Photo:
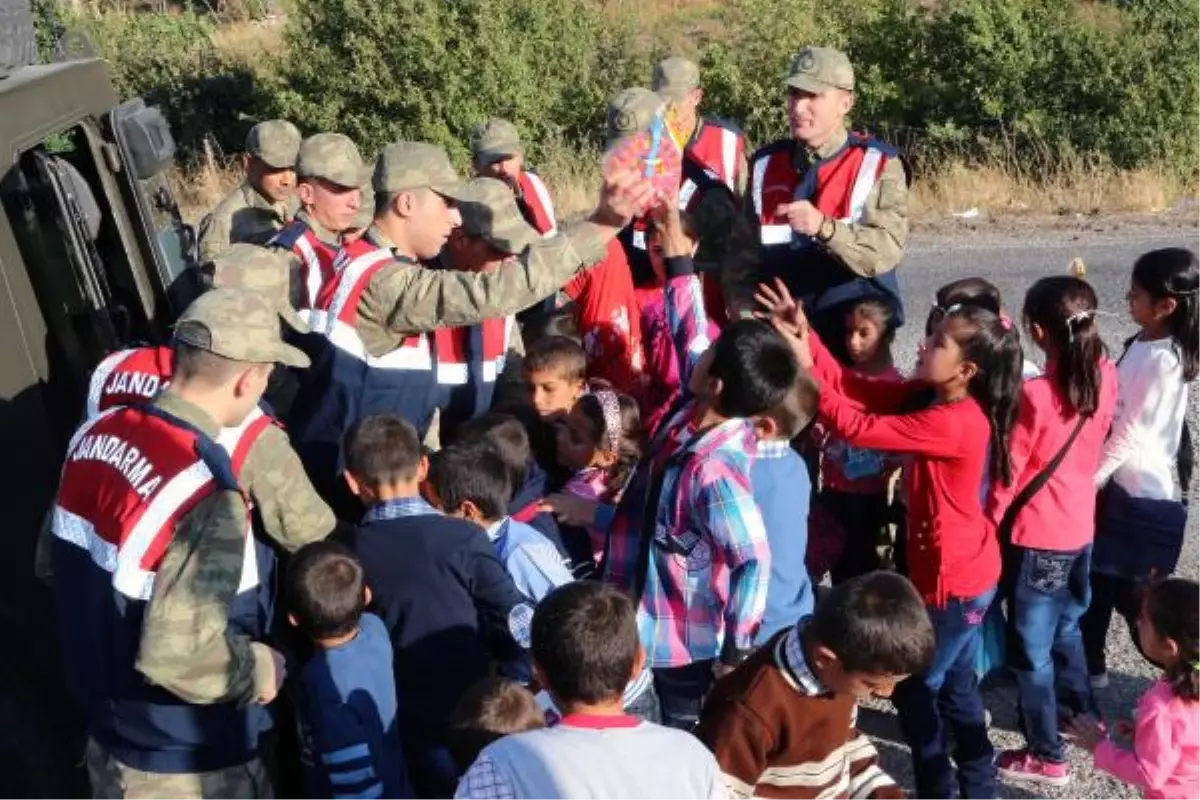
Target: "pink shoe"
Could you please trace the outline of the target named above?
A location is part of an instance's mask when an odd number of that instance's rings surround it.
[[[1059,787],[1067,786],[1070,781],[1070,767],[1068,763],[1055,763],[1042,760],[1027,750],[1008,750],[1002,752],[996,759],[997,770],[1001,776],[1009,779]]]

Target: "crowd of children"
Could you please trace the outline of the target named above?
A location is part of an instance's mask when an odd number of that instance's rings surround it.
[[[1096,766],[1154,797],[1193,797],[1200,789],[1198,586],[1174,577],[1187,514],[1175,488],[1189,385],[1197,375],[1197,258],[1185,249],[1149,251],[1135,263],[1127,302],[1139,331],[1115,362],[1106,355],[1097,294],[1081,276],[1051,276],[1034,283],[1012,319],[993,285],[977,277],[946,285],[937,295],[915,366],[906,378],[889,352],[897,325],[888,306],[867,299],[846,310],[842,362],[816,334],[781,282],[759,287],[760,318],[732,320],[720,330],[707,318],[686,219],[666,211],[650,229],[650,255],[661,285],[641,294],[640,341],[650,368],[634,381],[625,369],[599,368],[567,325],[555,324],[528,345],[523,367],[529,402],[469,421],[436,454],[424,451],[412,424],[388,414],[362,419],[346,440],[346,481],[368,511],[346,542],[311,544],[292,560],[286,582],[290,619],[313,647],[293,687],[308,787],[317,796],[602,797],[903,797],[855,722],[859,697],[891,697],[912,756],[916,793],[926,797],[995,797],[997,775],[1060,786],[1068,783],[1070,743],[1094,752]],[[1006,665],[1016,679],[1023,749],[994,753],[976,670],[983,621],[995,606],[1004,609]],[[1125,618],[1140,652],[1164,671],[1128,722],[1100,722],[1094,693],[1106,685],[1105,640],[1114,610]],[[1045,358],[1040,370],[1024,357],[1022,334]],[[818,600],[814,588],[828,574],[832,588]]]

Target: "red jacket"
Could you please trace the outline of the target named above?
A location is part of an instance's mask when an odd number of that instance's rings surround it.
[[[552,236],[557,230],[553,203],[546,185],[537,174],[531,170],[523,170],[519,178],[520,195],[517,199],[519,207],[529,223],[543,236]]]
[[[720,120],[708,118],[701,120],[686,148],[686,152],[707,169],[711,171],[733,191],[737,192],[737,186],[744,159],[745,137],[741,132],[731,125]]]

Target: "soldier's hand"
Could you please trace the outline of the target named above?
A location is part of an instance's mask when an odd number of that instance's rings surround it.
[[[285,658],[281,653],[273,648],[267,648],[270,655],[273,674],[273,679],[270,685],[260,692],[257,702],[261,705],[266,705],[272,702],[277,696],[286,678],[287,671]]]
[[[609,227],[622,228],[635,216],[654,203],[656,191],[651,182],[642,175],[638,170],[630,168],[618,168],[605,174],[598,205],[590,218],[592,222]]]
[[[809,236],[816,236],[826,216],[805,199],[782,205],[776,209],[776,216],[781,219],[785,218],[794,232]]]

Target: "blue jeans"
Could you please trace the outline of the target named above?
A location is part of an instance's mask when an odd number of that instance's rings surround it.
[[[975,663],[981,640],[982,622],[997,590],[993,588],[971,599],[950,598],[944,608],[929,607],[929,612],[936,636],[936,648],[932,664],[925,674],[912,676],[899,684],[892,697],[905,738],[912,752],[917,796],[936,798],[996,798],[996,771],[993,762],[994,753],[988,735],[983,704],[975,673]],[[956,777],[947,742],[947,724],[952,728],[956,745],[953,759],[959,770]]]
[[[1091,594],[1089,579],[1091,545],[1075,551],[1046,551],[1013,546],[1006,552],[1005,585],[1008,608],[1006,639],[1007,663],[1018,683],[1020,720],[1029,748],[1038,758],[1058,764],[1067,761],[1064,743],[1058,732],[1059,701],[1072,714],[1095,712],[1088,676],[1082,636],[1079,623],[1090,602]]]

